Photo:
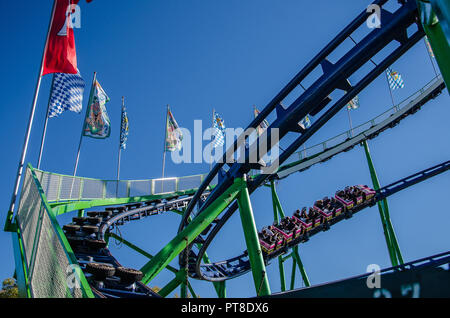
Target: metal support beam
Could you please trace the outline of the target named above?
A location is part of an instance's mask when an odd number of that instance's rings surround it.
[[[184,269],[181,269],[176,275],[176,277],[172,280],[164,287],[157,293],[160,295],[160,296],[165,298],[166,297],[171,293],[181,284],[185,281],[185,277],[186,273]]]
[[[237,199],[246,243],[254,281],[257,296],[266,296],[271,294],[262,252],[259,242],[258,234],[255,222],[251,203],[247,186],[246,185],[246,176],[244,177],[245,186],[240,191]]]
[[[385,238],[389,253],[392,265],[396,266],[403,263],[403,259],[392,224],[390,218],[389,210],[388,206],[387,199],[383,199],[377,203],[384,232]],[[362,144],[364,148],[369,169],[373,185],[374,190],[378,191],[381,187],[376,172],[370,152],[369,147],[367,141],[363,141]]]
[[[305,270],[302,262],[298,252],[298,246],[295,246],[294,248],[293,257],[295,260],[299,268],[300,272],[302,276],[302,279],[304,283],[307,287],[311,286],[309,279]]]
[[[291,275],[290,290],[293,290],[295,286],[295,282],[296,272],[297,263],[295,258],[293,258],[292,268]]]
[[[270,184],[272,198],[273,208],[274,217],[274,221],[278,223],[280,218],[284,217],[284,212],[281,206],[276,190],[274,181],[272,180]],[[278,259],[279,271],[280,277],[281,291],[285,291],[286,289],[284,262],[282,256],[279,256]]]
[[[226,281],[223,281],[219,282],[214,282],[214,286],[216,290],[216,292],[219,298],[226,298]]]
[[[186,248],[186,237],[189,244],[191,244],[195,238],[202,233],[228,205],[235,200],[241,189],[247,184],[241,179],[236,179],[231,187],[230,187],[199,215],[171,241],[157,254],[148,263],[143,266],[141,270],[144,274],[142,282],[147,284],[162,270],[181,252]]]
[[[154,256],[151,254],[138,247],[137,246],[121,237],[120,237],[114,233],[110,233],[106,236],[108,236],[124,244],[133,250],[150,259],[152,259]],[[178,274],[178,270],[173,267],[169,265],[165,268],[168,270],[176,274],[177,272]]]
[[[424,29],[428,37],[436,59],[449,92],[450,80],[450,2],[447,0],[418,0],[418,8],[420,15],[420,19]]]
[[[180,286],[180,298],[184,299],[188,298],[187,285],[185,282],[182,282]]]

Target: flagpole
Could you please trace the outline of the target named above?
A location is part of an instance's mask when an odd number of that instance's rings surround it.
[[[86,114],[82,127],[79,144],[74,171],[73,175],[74,177],[76,176],[79,162],[81,148],[84,132],[84,128],[86,123],[86,119],[88,115],[89,105],[86,108]],[[92,89],[96,80],[96,72],[94,72],[93,80],[91,88],[91,92],[92,94]],[[91,98],[89,98],[88,105],[91,101]]]
[[[56,6],[56,0],[54,0],[53,5],[52,13],[49,24],[46,40],[42,57],[41,64],[40,68],[33,100],[32,105],[30,112],[28,124],[25,136],[23,148],[21,157],[19,162],[18,167],[17,173],[10,204],[9,212],[14,212],[15,204],[23,171],[24,164],[27,153],[31,131],[34,119],[37,102],[41,83],[45,56],[48,46],[48,42],[52,24],[55,12]]]
[[[437,78],[438,74],[438,73],[434,64],[432,54],[431,56],[430,47],[428,45],[426,38],[427,37],[424,37],[424,41],[428,55],[430,59],[430,61],[431,63],[436,76]]]
[[[347,107],[348,116],[349,120],[351,135],[351,137],[354,137],[354,134],[352,124],[351,114],[350,113],[350,109]]]
[[[50,108],[51,99],[52,95],[52,90],[54,83],[55,79],[55,75],[53,74],[52,82],[50,92],[47,110],[46,117],[45,121],[42,135],[41,140],[40,152],[39,155],[37,167],[38,171],[40,168],[41,162],[46,136],[47,127],[48,123]]]
[[[210,156],[210,172],[212,169],[212,152],[214,148],[212,143],[211,147]],[[210,128],[213,128],[214,124],[214,118],[215,110],[213,107],[212,118],[212,127]]]
[[[163,160],[162,175],[162,179],[164,179],[165,175],[165,168],[166,154],[166,150],[167,132],[168,123],[169,109],[169,105],[167,105],[166,122],[165,132],[164,145]],[[162,191],[163,189],[163,180],[162,182]]]
[[[393,107],[395,107],[395,103],[392,90],[389,82],[389,78],[387,73],[385,71],[385,74],[389,90],[392,102]]]

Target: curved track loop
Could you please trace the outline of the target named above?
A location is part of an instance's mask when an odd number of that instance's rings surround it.
[[[419,95],[414,94],[415,98],[409,101],[407,105],[401,108],[386,119],[341,144],[330,148],[312,158],[307,158],[296,165],[281,167],[282,174],[278,173],[272,177],[283,178],[289,174],[304,170],[315,164],[328,160],[341,152],[346,151],[366,139],[374,138],[387,129],[392,128],[409,115],[413,114],[427,102],[436,97],[445,87],[442,77],[438,76],[424,87],[418,91]],[[231,279],[246,273],[250,270],[250,264],[246,253],[230,259],[209,264],[202,264],[201,261],[208,247],[219,231],[236,209],[236,204],[230,206],[223,216],[219,219],[204,233],[194,241],[197,253],[191,250],[189,258],[189,272],[191,277],[212,281],[219,281]],[[128,222],[174,210],[183,211],[194,196],[177,197],[171,199],[152,201],[108,209],[114,212],[113,216],[101,225],[99,233],[100,239],[105,238],[105,233]],[[398,190],[404,180],[400,180],[396,183],[383,188],[378,196],[380,200],[385,197],[387,192],[392,195],[391,187]],[[290,243],[287,249],[305,241],[307,238],[300,238]],[[320,226],[309,233],[313,235],[323,230]],[[331,225],[340,221],[345,217],[335,218]],[[209,193],[204,193],[201,201],[205,201]],[[276,253],[283,253],[287,250],[281,250]],[[270,259],[279,254],[270,255]],[[365,207],[360,207],[356,212]]]
[[[222,171],[224,163],[217,164],[212,170],[198,190],[186,209],[179,227],[179,232],[185,228],[189,220],[199,215],[213,202],[232,185],[233,180],[246,174],[256,166],[250,163],[249,158],[261,159],[266,153],[274,147],[272,135],[278,133],[279,138],[276,142],[283,139],[290,131],[301,135],[284,150],[275,163],[266,170],[266,174],[258,175],[248,183],[248,189],[250,194],[266,181],[279,165],[283,164],[291,155],[332,118],[353,98],[381,74],[424,36],[424,32],[420,25],[416,25],[418,30],[408,37],[408,28],[417,22],[418,15],[416,2],[412,0],[405,0],[396,12],[391,13],[383,9],[382,14],[382,27],[371,32],[338,60],[334,65],[326,58],[356,30],[367,22],[368,13],[364,11],[333,40],[266,106],[258,117],[250,124],[249,128],[254,128],[260,123],[276,108],[277,118],[259,138],[255,143],[257,148],[250,146],[250,150],[245,153],[244,163],[227,160],[234,157],[239,145],[243,144],[246,139],[245,134],[241,135],[232,147],[228,149],[223,159],[229,167],[227,172]],[[245,272],[243,268],[248,265],[247,255],[233,259],[241,269],[233,274],[227,273],[226,268],[236,269],[226,261],[205,266],[200,264],[202,258],[211,240],[237,208],[236,200],[220,218],[220,222],[213,227],[205,242],[199,248],[198,254],[192,251],[193,243],[189,248],[190,259],[195,259],[195,277],[212,281],[219,281],[235,277]],[[347,80],[351,75],[359,71],[362,66],[367,63],[384,48],[394,41],[398,42],[399,46],[352,87]],[[280,103],[318,66],[322,67],[323,75],[318,79],[286,109]],[[337,89],[345,92],[344,96],[327,109],[308,129],[300,128],[298,122],[308,114],[316,115],[322,112],[333,101],[328,97]],[[194,207],[199,203],[199,198],[216,175],[220,176],[219,183],[209,196],[204,204],[200,206],[196,214],[193,214]],[[382,0],[373,2],[381,6],[385,4],[388,0]],[[180,254],[179,261],[182,267],[184,262],[184,256]],[[259,152],[262,148],[268,151]]]
[[[180,204],[188,203],[179,227],[180,233],[190,221],[199,215],[231,186],[234,180],[246,174],[256,166],[248,160],[255,157],[259,160],[275,146],[272,137],[278,131],[279,141],[289,133],[296,133],[300,135],[282,152],[277,161],[266,170],[266,174],[258,175],[249,182],[248,186],[250,194],[274,175],[277,167],[283,164],[291,155],[332,118],[352,99],[372,82],[422,38],[425,34],[418,20],[416,0],[404,0],[396,12],[382,11],[382,28],[373,30],[344,55],[334,65],[326,58],[358,28],[364,25],[370,14],[364,11],[341,32],[303,69],[289,83],[261,112],[259,116],[252,121],[248,128],[255,128],[276,109],[277,118],[255,143],[257,147],[250,146],[250,150],[246,152],[243,164],[230,160],[247,139],[245,135],[240,136],[227,151],[221,163],[216,164],[193,197],[188,198]],[[237,208],[237,203],[233,202],[217,221],[212,223],[213,226],[204,232],[205,239],[200,235],[189,247],[189,272],[192,277],[212,281],[222,281],[239,276],[251,269],[246,253],[232,259],[211,264],[200,264],[211,241]],[[352,86],[347,79],[357,72],[362,72],[360,68],[392,42],[396,42],[398,46],[371,70],[363,76],[358,76],[361,80]],[[126,220],[154,214],[157,209],[151,206],[120,212],[102,228],[102,233],[112,226],[121,224]],[[324,74],[319,78],[299,96],[295,100],[289,107],[284,108],[281,104],[316,68],[321,66]],[[306,130],[297,123],[308,114],[314,115],[323,114]],[[333,103],[329,97],[336,89],[346,92],[339,100]],[[206,191],[212,180],[219,175],[219,183],[207,197]],[[435,174],[420,174],[415,182],[428,178]],[[408,36],[408,29],[413,25],[417,25],[417,30]],[[375,4],[382,6],[390,0],[376,0]],[[438,169],[441,173],[450,167],[446,164]],[[398,185],[404,189],[411,181]],[[192,249],[193,245],[200,249],[197,254]],[[183,265],[184,256],[180,254],[180,265]],[[226,163],[229,167],[227,172],[222,171]],[[192,213],[198,204],[197,214]],[[200,202],[205,196],[207,201]],[[377,201],[383,196],[377,195]],[[395,193],[395,186],[393,191],[385,193]],[[336,218],[335,223],[341,220]]]
[[[204,210],[232,185],[234,179],[238,178],[247,173],[256,165],[249,160],[256,158],[256,162],[261,163],[262,158],[281,140],[290,132],[302,134],[267,168],[266,174],[258,176],[248,187],[251,193],[261,184],[302,145],[352,99],[366,87],[422,38],[425,34],[417,19],[417,5],[415,0],[405,0],[397,11],[392,13],[382,9],[382,27],[372,31],[344,55],[334,65],[326,58],[358,28],[365,26],[366,21],[370,14],[365,10],[341,32],[302,70],[281,91],[261,112],[251,123],[248,128],[255,128],[276,108],[277,118],[261,136],[250,146],[250,150],[245,153],[243,163],[233,161],[235,154],[248,138],[244,132],[226,152],[221,163],[216,164],[194,196],[193,200],[189,203],[179,227],[179,233],[183,230],[192,216],[194,208],[199,202],[200,197],[214,178],[220,175],[221,181],[198,211],[197,215],[201,214]],[[347,79],[356,72],[362,72],[361,67],[392,42],[397,42],[399,46],[364,76],[359,82],[352,86]],[[282,105],[283,100],[293,92],[317,67],[322,67],[323,75],[318,79],[286,109]],[[316,115],[326,108],[332,101],[328,96],[336,90],[345,91],[344,95],[330,107],[307,129],[300,127],[298,123],[308,114]],[[408,37],[408,28],[412,25],[417,25],[417,30]],[[373,3],[382,6],[389,0],[378,0]],[[221,170],[227,163],[229,170],[225,173]]]

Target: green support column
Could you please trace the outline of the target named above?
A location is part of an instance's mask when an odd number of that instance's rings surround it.
[[[385,237],[392,265],[396,266],[403,263],[403,259],[393,227],[390,218],[388,204],[385,198],[382,202],[378,202],[378,207]],[[378,191],[380,189],[380,185],[373,162],[371,157],[370,152],[367,141],[363,141],[363,145],[365,152],[373,185],[374,190]]]
[[[191,284],[189,282],[188,287],[189,291],[190,291],[193,298],[198,298],[194,290],[193,289]]]
[[[220,282],[215,282],[214,285],[217,294],[219,298],[226,298],[226,281],[222,281]]]
[[[82,209],[78,211],[78,217],[84,217],[85,216],[85,212],[84,209]]]
[[[177,273],[175,278],[171,281],[157,293],[160,295],[160,296],[165,298],[179,286],[183,283],[185,275],[186,274],[184,268]]]
[[[295,258],[293,258],[293,261],[291,275],[290,290],[293,290],[295,286],[295,282],[296,272],[297,263]]]
[[[302,262],[298,252],[298,246],[295,246],[294,248],[293,257],[297,264],[299,268],[300,272],[302,276],[302,279],[305,284],[305,286],[309,287],[311,285],[309,279],[305,270]]]
[[[213,202],[182,231],[145,265],[141,269],[144,275],[142,282],[146,285],[173,260],[181,252],[186,248],[186,238],[188,239],[188,243],[191,244],[195,238],[203,232],[209,224],[211,224],[216,218],[227,206],[233,202],[238,195],[241,189],[247,185],[242,179],[236,179],[233,184],[218,198]]]
[[[270,184],[272,197],[273,208],[274,216],[274,220],[275,222],[279,222],[279,215],[282,219],[284,216],[284,212],[281,206],[281,204],[278,197],[273,179]],[[280,257],[279,255],[278,260],[280,277],[281,291],[285,292],[286,288],[285,275],[284,266],[284,262],[281,255]]]
[[[216,291],[217,296],[220,298],[226,298],[226,281],[221,281],[223,282],[213,282],[214,287]],[[203,262],[207,264],[209,264],[211,263],[209,258],[206,252],[205,253],[203,256]]]
[[[250,262],[256,290],[257,296],[266,296],[271,294],[264,261],[260,245],[252,208],[248,190],[246,183],[246,176],[244,176],[245,185],[240,191],[237,199],[244,233]]]
[[[448,90],[450,85],[450,1],[446,0],[417,0],[420,15],[420,19],[428,37],[436,59],[442,74]]]
[[[184,299],[188,298],[187,287],[186,283],[184,281],[182,284],[181,282],[180,289],[180,298]]]

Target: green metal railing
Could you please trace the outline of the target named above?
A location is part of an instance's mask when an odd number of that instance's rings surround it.
[[[113,199],[166,194],[198,188],[203,181],[206,175],[195,175],[183,177],[158,179],[136,180],[103,180],[91,178],[76,177],[37,170],[34,170],[43,189],[48,201],[53,204],[59,202],[64,203],[74,201],[80,201]]]
[[[17,231],[14,235],[16,260],[22,261],[21,271],[17,278],[20,286],[21,296],[39,298],[68,298],[94,297],[85,277],[79,267],[73,252],[65,236],[59,225],[33,168],[29,164],[27,168],[18,211],[15,219],[15,223]]]
[[[363,133],[387,119],[409,105],[412,101],[416,99],[435,84],[442,80],[442,76],[439,75],[426,84],[424,87],[414,93],[398,104],[372,119],[364,123],[342,133],[318,144],[306,148],[293,154],[288,160],[284,166],[280,168],[280,170],[290,166],[290,164],[309,159],[343,143],[348,140]]]

